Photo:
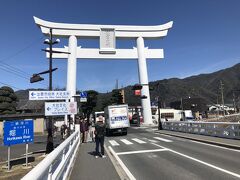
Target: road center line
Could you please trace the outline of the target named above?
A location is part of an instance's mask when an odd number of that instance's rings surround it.
[[[169,149],[153,149],[151,150],[145,150],[133,151],[123,152],[115,153],[118,155],[135,154],[142,153],[155,152],[166,151]]]
[[[169,150],[169,151],[179,155],[187,158],[200,163],[213,168],[223,172],[227,174],[229,174],[236,177],[240,178],[240,174],[235,173],[224,169],[211,164],[200,160],[184,154],[173,150],[159,145],[154,143],[151,143],[154,145],[158,147],[165,148],[163,149]]]
[[[111,146],[108,146],[109,149],[112,154],[116,159],[119,163],[120,165],[123,169],[129,178],[131,180],[136,180],[136,179],[129,170],[118,156],[114,150],[113,150]]]

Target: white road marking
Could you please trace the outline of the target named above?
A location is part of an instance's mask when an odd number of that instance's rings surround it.
[[[205,145],[219,148],[228,150],[238,152],[240,152],[240,150],[232,149],[229,148],[216,145],[206,143],[202,142],[195,141],[193,140],[188,140],[195,143],[196,143]]]
[[[127,145],[129,145],[134,144],[126,139],[120,139],[121,141]]]
[[[176,137],[164,134],[160,134],[162,136],[170,137],[170,138],[180,141],[187,142],[188,140],[178,137]],[[155,133],[158,134],[159,135],[159,133]]]
[[[152,142],[153,143],[157,143],[159,141],[155,140],[148,139],[148,141]]]
[[[136,179],[125,165],[115,152],[112,148],[113,147],[108,146],[110,147],[108,147],[113,156],[114,156],[121,166],[122,168],[125,172],[126,173],[130,180],[136,180]]]
[[[136,138],[132,138],[132,140],[140,144],[142,144],[146,143],[146,142]]]
[[[167,151],[167,149],[153,149],[151,150],[145,150],[133,151],[123,152],[115,153],[118,155],[135,154],[142,153],[154,152]]]
[[[171,152],[187,158],[200,163],[213,168],[218,170],[227,174],[229,174],[236,177],[240,178],[240,174],[235,173],[224,169],[216,166],[214,165],[203,161],[192,157],[179,152],[173,150],[165,147],[163,146],[157,145],[159,144],[151,143],[156,146],[167,150]]]
[[[113,146],[119,146],[119,144],[114,140],[109,140],[109,143]]]
[[[170,140],[158,137],[154,137],[155,139],[166,142],[172,142],[174,141]]]

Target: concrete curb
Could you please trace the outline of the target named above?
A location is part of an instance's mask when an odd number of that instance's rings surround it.
[[[154,131],[157,133],[171,136],[183,138],[196,141],[206,143],[220,146],[233,149],[240,150],[240,146],[235,145],[231,144],[224,143],[220,142],[213,141],[200,138],[189,137],[182,135],[173,134],[159,131]]]
[[[108,155],[108,156],[110,159],[113,165],[119,176],[121,180],[130,180],[128,176],[123,169],[112,153],[109,151],[105,144],[104,143],[104,148]]]

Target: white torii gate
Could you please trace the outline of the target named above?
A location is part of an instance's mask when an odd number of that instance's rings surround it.
[[[56,37],[65,37],[69,38],[69,42],[68,47],[60,48],[53,48],[53,51],[58,51],[70,53],[71,54],[65,54],[53,53],[52,56],[54,58],[64,58],[68,59],[67,80],[67,89],[72,97],[76,94],[76,81],[77,59],[138,59],[139,82],[143,87],[141,91],[141,95],[148,97],[141,100],[143,110],[144,124],[152,124],[152,118],[149,89],[148,80],[147,67],[146,62],[146,58],[157,59],[164,57],[163,49],[149,49],[144,46],[144,39],[156,39],[161,38],[167,36],[168,30],[172,27],[173,23],[172,21],[162,25],[152,26],[136,26],[114,25],[99,25],[77,24],[58,23],[46,21],[40,19],[34,16],[35,23],[40,27],[43,34],[48,36],[50,33],[50,29],[52,29],[52,35]],[[77,38],[100,38],[100,49],[92,48],[87,48],[77,47]],[[116,39],[137,39],[137,48],[129,49],[116,49],[115,47]],[[70,101],[74,101],[73,97]],[[49,55],[47,52],[47,58]]]

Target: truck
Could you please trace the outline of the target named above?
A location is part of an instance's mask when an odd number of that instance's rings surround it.
[[[160,115],[161,113],[160,117],[162,122],[167,121],[187,121],[194,120],[194,118],[191,110],[184,110],[168,109],[160,109]],[[158,110],[156,110],[152,117],[153,119],[153,121],[156,125],[158,122]]]
[[[105,107],[104,111],[106,127],[106,135],[108,136],[112,134],[118,134],[127,135],[127,130],[130,125],[129,123],[128,110],[128,106],[127,104],[124,104],[120,105],[112,105]]]

